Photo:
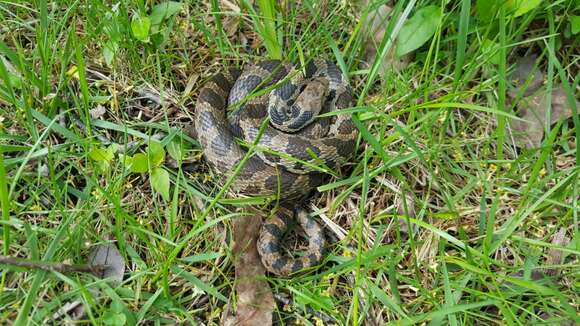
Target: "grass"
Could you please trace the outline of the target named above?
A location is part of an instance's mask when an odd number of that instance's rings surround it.
[[[199,87],[214,73],[225,67],[241,67],[262,57],[279,58],[301,63],[316,55],[335,61],[348,76],[358,100],[352,114],[361,137],[353,162],[323,184],[307,206],[335,238],[321,267],[288,279],[267,277],[280,302],[276,315],[287,324],[386,324],[513,325],[578,323],[579,264],[580,124],[577,107],[571,104],[572,118],[545,125],[544,138],[538,149],[517,147],[510,123],[522,116],[508,100],[514,57],[528,52],[537,53],[547,89],[562,85],[569,104],[578,97],[579,39],[570,33],[570,16],[580,15],[576,0],[544,2],[519,16],[503,5],[489,10],[491,17],[484,17],[486,1],[397,1],[381,29],[388,37],[369,40],[367,30],[374,11],[388,1],[351,2],[306,0],[298,2],[252,1],[187,1],[149,29],[147,43],[134,37],[132,17],[146,17],[157,3],[130,1],[115,3],[65,0],[58,2],[0,2],[0,177],[3,254],[48,262],[83,263],[94,245],[114,241],[127,262],[122,284],[114,286],[86,275],[70,275],[2,266],[0,289],[0,324],[45,324],[66,302],[79,300],[87,312],[88,324],[165,324],[170,322],[217,325],[227,301],[234,301],[234,274],[231,249],[231,221],[250,205],[266,210],[266,198],[232,197],[202,161],[200,147],[187,131]],[[428,6],[436,6],[441,14],[432,35],[399,70],[387,65],[403,59],[391,58],[397,35],[414,14]],[[149,136],[161,135],[171,187],[169,198],[162,198],[152,187],[148,173],[132,173],[123,166],[129,156],[146,149]],[[111,146],[122,149],[111,158],[96,155]],[[558,230],[563,229],[570,243],[552,242]],[[106,110],[98,120],[90,119],[99,107]],[[366,47],[374,42],[376,52],[367,57]],[[174,157],[175,151],[184,152],[182,166]],[[100,289],[99,299],[92,298],[92,289]],[[117,144],[103,144],[101,135]]]

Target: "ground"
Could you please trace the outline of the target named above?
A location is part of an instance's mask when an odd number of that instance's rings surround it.
[[[578,119],[580,3],[576,0],[548,1],[412,1],[274,1],[226,0],[170,2],[132,0],[116,2],[62,0],[47,2],[0,1],[0,186],[2,209],[2,258],[21,258],[38,265],[29,270],[12,264],[2,265],[0,292],[0,324],[43,324],[65,316],[59,312],[66,303],[78,302],[85,311],[82,321],[92,324],[219,324],[227,303],[235,301],[231,224],[248,206],[267,211],[265,200],[220,191],[219,178],[205,163],[191,126],[198,91],[211,75],[227,67],[242,67],[261,58],[280,58],[300,64],[315,56],[335,61],[350,80],[357,102],[351,113],[361,134],[351,163],[333,172],[305,204],[326,230],[331,240],[321,266],[290,278],[267,277],[278,304],[275,319],[288,324],[313,325],[433,323],[455,325],[578,324],[579,263],[580,123]],[[103,282],[89,274],[40,270],[48,263],[85,264],[95,248],[107,242],[118,249],[126,267],[120,283]],[[304,245],[290,238],[289,249]]]

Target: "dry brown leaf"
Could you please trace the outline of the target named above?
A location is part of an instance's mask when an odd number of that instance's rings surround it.
[[[119,251],[114,244],[96,245],[89,254],[88,261],[88,265],[102,269],[96,276],[100,278],[106,278],[108,282],[111,286],[117,286],[122,282],[125,269],[125,261]],[[52,322],[58,321],[61,325],[77,325],[79,320],[86,318],[86,311],[82,301],[78,299],[63,304],[59,310],[52,315]],[[99,296],[99,290],[91,287],[87,290],[96,301]]]
[[[510,75],[511,88],[509,95],[512,98],[516,98],[519,94],[523,89],[523,96],[529,96],[539,89],[543,82],[543,73],[536,68],[534,68],[537,58],[535,54],[530,55],[519,58],[514,65],[514,69]]]
[[[116,286],[122,282],[125,269],[125,260],[114,244],[97,245],[90,254],[89,257],[89,265],[94,266],[104,266],[103,272],[96,276],[102,278],[107,278],[112,286]]]
[[[558,265],[563,263],[562,258],[562,251],[558,249],[551,248],[547,254],[546,265]],[[563,247],[567,246],[570,240],[566,235],[566,228],[562,228],[552,237],[552,244],[558,246]],[[548,269],[547,272],[549,275],[553,275],[557,274],[557,270],[553,269]]]
[[[396,203],[397,207],[397,212],[399,216],[405,216],[398,219],[400,230],[403,233],[407,235],[411,233],[409,229],[409,225],[405,217],[414,218],[416,217],[414,198],[410,196],[405,197],[407,198],[399,198]],[[417,230],[416,225],[412,224],[411,227],[413,230],[413,235]]]
[[[389,5],[383,4],[376,9],[368,13],[367,18],[363,27],[364,31],[368,38],[365,48],[365,60],[370,67],[373,63],[377,53],[377,48],[381,43],[385,37],[386,29],[389,23],[388,19],[392,9]],[[379,73],[382,77],[387,71],[392,70],[398,71],[408,65],[410,57],[409,55],[402,56],[401,58],[397,58],[395,54],[395,46],[394,43],[390,50],[384,57],[380,67]],[[368,0],[363,2],[364,5],[369,5]]]
[[[540,146],[544,135],[544,129],[546,125],[547,111],[548,107],[547,102],[548,98],[546,88],[541,87],[544,80],[544,76],[542,72],[538,70],[536,66],[537,56],[533,54],[521,57],[515,61],[514,68],[509,77],[510,81],[510,89],[507,94],[510,102],[520,99],[517,105],[518,111],[518,115],[527,121],[512,120],[511,124],[511,128],[513,132],[513,138],[516,146],[527,148],[535,148]],[[550,125],[556,123],[560,118],[565,119],[572,117],[572,109],[567,100],[566,94],[561,86],[554,85],[551,95]]]
[[[265,280],[265,270],[261,262],[257,249],[256,241],[263,219],[258,216],[241,217],[236,219],[233,224],[234,240],[233,254],[235,258],[234,263],[235,269],[237,300],[237,306],[235,318],[223,318],[222,325],[262,325],[260,326],[272,325],[272,317],[275,306],[274,297],[268,284]]]
[[[230,37],[234,36],[238,31],[240,24],[242,20],[242,15],[240,15],[241,11],[240,7],[236,4],[230,1],[226,0],[220,0],[220,8],[226,12],[230,12],[234,14],[230,15],[226,15],[222,20],[224,30],[227,36]]]
[[[91,109],[90,109],[89,113],[92,119],[98,119],[102,118],[106,111],[105,107],[99,104],[95,108]]]
[[[518,104],[519,115],[526,121],[512,120],[511,127],[515,144],[519,147],[534,148],[541,146],[542,141],[544,134],[544,128],[546,124],[546,115],[547,101],[546,90],[543,88],[533,95],[522,99]],[[551,103],[550,124],[554,124],[560,119],[566,119],[572,117],[573,113],[572,108],[569,104],[565,92],[561,86],[555,86],[551,95]],[[580,108],[580,103],[576,100],[576,106]]]

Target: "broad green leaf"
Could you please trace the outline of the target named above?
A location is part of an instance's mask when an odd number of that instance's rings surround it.
[[[8,75],[9,80],[10,84],[13,88],[20,89],[22,88],[22,78],[17,75],[13,74],[9,72]]]
[[[123,303],[119,300],[112,300],[111,304],[110,305],[110,310],[117,313],[121,313],[122,312],[124,307]]]
[[[476,7],[478,19],[485,21],[489,21],[494,18],[501,7],[504,6],[507,12],[516,17],[520,16],[536,8],[540,3],[541,5],[542,0],[477,0]]]
[[[167,151],[172,158],[178,162],[180,162],[184,159],[186,150],[189,148],[188,143],[183,142],[179,139],[177,138],[167,144]]]
[[[459,216],[460,215],[456,212],[450,211],[446,211],[444,212],[439,212],[430,214],[430,216],[435,218],[448,220],[457,219]]]
[[[570,16],[571,30],[572,34],[578,34],[580,31],[580,16]]]
[[[165,158],[165,151],[163,147],[159,142],[151,140],[147,149],[147,153],[152,167],[157,167],[161,165]]]
[[[112,160],[114,156],[113,150],[111,147],[107,148],[101,148],[97,147],[97,148],[92,149],[88,154],[91,159],[95,161],[104,161],[108,162]]]
[[[506,4],[510,10],[515,10],[513,16],[516,17],[520,16],[536,8],[542,1],[543,0],[509,0]]]
[[[114,152],[112,147],[104,148],[96,147],[91,150],[87,155],[94,161],[97,168],[97,172],[101,172],[102,173],[108,171],[110,166],[110,163],[114,156]]]
[[[110,164],[108,161],[97,161],[95,162],[96,168],[96,172],[100,173],[104,173],[109,170]]]
[[[149,35],[151,24],[151,20],[147,17],[141,17],[134,15],[131,24],[131,29],[134,37],[138,40],[144,42],[149,42]]]
[[[476,7],[477,18],[483,21],[488,21],[494,18],[496,13],[500,6],[500,0],[477,0]]]
[[[160,194],[167,202],[170,198],[169,190],[170,186],[169,173],[163,168],[157,167],[152,170],[150,178],[153,189]]]
[[[126,316],[122,313],[114,312],[110,310],[107,310],[103,315],[103,323],[106,325],[116,326],[120,326],[125,325],[126,321]]]
[[[168,1],[156,5],[153,7],[151,13],[149,17],[152,25],[158,25],[162,23],[164,19],[169,18],[179,12],[184,4],[178,2],[172,1]]]
[[[488,39],[483,40],[482,48],[483,52],[489,56],[490,56],[489,62],[495,65],[499,64],[500,60],[500,58],[499,45]]]
[[[128,157],[127,159],[127,163],[129,164],[131,172],[138,173],[144,173],[148,171],[148,162],[147,157],[145,154],[141,153],[137,153],[132,157]]]
[[[437,6],[428,6],[418,10],[413,17],[410,18],[401,29],[397,41],[397,56],[401,56],[415,50],[424,44],[433,36],[437,29],[441,16],[440,8]]]
[[[123,311],[125,307],[122,302],[118,299],[113,299],[108,310],[104,313],[103,318],[103,322],[105,325],[118,326],[126,325],[127,319]]]
[[[114,57],[118,49],[118,45],[115,41],[110,40],[105,43],[105,44],[103,48],[103,56],[107,65],[110,66],[112,65]]]

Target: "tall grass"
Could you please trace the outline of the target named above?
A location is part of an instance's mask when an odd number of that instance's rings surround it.
[[[0,288],[0,324],[44,324],[67,302],[80,299],[91,323],[122,313],[129,323],[218,323],[226,301],[235,302],[230,220],[248,215],[237,211],[250,205],[266,210],[272,198],[228,197],[233,175],[223,186],[203,162],[198,144],[179,130],[192,115],[198,88],[217,70],[232,62],[239,67],[263,57],[303,63],[313,56],[336,61],[353,88],[357,105],[349,110],[360,133],[353,162],[340,169],[320,168],[329,178],[306,203],[333,237],[321,267],[287,279],[267,276],[271,288],[286,302],[275,314],[284,321],[308,324],[363,324],[370,319],[383,324],[528,324],[577,322],[577,249],[580,182],[580,124],[576,102],[579,78],[573,76],[578,61],[565,34],[570,15],[577,15],[572,1],[546,2],[517,18],[503,5],[483,20],[479,12],[482,1],[396,1],[383,27],[385,34],[373,58],[365,58],[367,21],[385,0],[358,4],[346,1],[216,1],[190,1],[157,28],[161,31],[143,43],[131,34],[132,14],[149,15],[155,3],[130,1],[111,4],[93,1],[38,2],[38,4],[0,2],[0,185],[2,253],[45,262],[83,262],[95,244],[114,242],[128,263],[123,282],[115,287],[87,275],[68,275],[3,267]],[[540,54],[538,69],[544,70],[547,93],[561,84],[573,118],[546,127],[540,148],[518,148],[511,137],[513,121],[521,121],[519,101],[509,105],[511,63],[521,49]],[[187,165],[174,169],[168,155],[172,196],[167,202],[151,190],[148,174],[130,173],[124,165],[126,157],[143,151],[150,136],[162,132],[165,149],[175,142],[186,145]],[[427,5],[435,5],[442,14],[435,35],[412,54],[412,60],[399,69],[382,69],[390,60],[398,36],[411,17]],[[89,152],[106,147],[96,136],[101,133],[123,146],[133,141],[140,146],[127,153],[116,153],[105,173],[99,171]],[[110,66],[104,61],[103,48],[114,39],[118,49]],[[553,237],[562,228],[571,244],[554,244]],[[163,97],[161,107],[149,102],[156,90]],[[91,109],[105,107],[104,116],[92,120]],[[234,173],[259,149],[253,145]],[[562,253],[562,260],[549,264],[554,251]],[[291,251],[301,246],[291,238],[287,241]],[[70,121],[77,115],[87,128]],[[553,271],[548,280],[534,278]]]

